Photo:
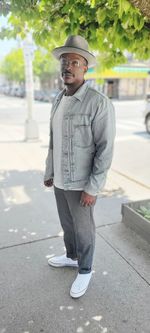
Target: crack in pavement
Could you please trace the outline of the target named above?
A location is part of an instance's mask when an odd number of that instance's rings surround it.
[[[130,266],[143,281],[149,286],[150,286],[150,284],[129,261],[122,255],[120,251],[115,248],[104,236],[99,233],[96,234],[103,239],[120,257]],[[27,245],[34,243],[40,242],[43,241],[50,239],[54,239],[62,237],[62,236],[55,235],[53,236],[52,236],[35,240],[32,240],[27,242],[15,244],[8,246],[1,247],[0,250],[4,250],[20,246]],[[122,222],[114,222],[116,223],[107,224],[96,227],[96,230],[102,227],[108,226],[121,223]]]
[[[0,251],[1,250],[7,249],[15,247],[29,244],[34,243],[40,242],[43,241],[50,239],[53,239],[63,237],[58,235],[54,235],[52,236],[41,238],[34,240],[29,241],[21,243],[19,243],[11,245],[0,247]],[[101,227],[107,226],[108,224],[108,226],[120,223],[122,222],[117,222],[115,223],[110,223],[98,226],[95,228],[97,229]]]
[[[135,179],[130,176],[119,171],[114,169],[115,168],[110,169],[115,173],[120,175],[121,176],[122,176],[127,179],[143,187],[147,189],[150,189],[150,186],[146,185],[139,181]]]
[[[63,236],[53,235],[55,236],[50,236],[45,238],[35,239],[37,240],[32,240],[27,242],[19,243],[11,245],[1,247],[0,250],[0,251],[3,250],[19,246],[26,245],[39,242],[44,241],[49,239],[58,238],[62,237]]]
[[[140,277],[140,279],[141,277],[143,281],[144,280],[149,287],[150,285],[150,284],[138,271],[130,262],[130,261],[127,260],[120,252],[120,251],[115,248],[105,237],[98,233],[98,234],[111,248],[118,254],[119,254],[120,257],[134,270]]]

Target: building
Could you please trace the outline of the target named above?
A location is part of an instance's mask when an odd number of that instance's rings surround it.
[[[130,63],[112,68],[113,69],[106,70],[100,73],[94,69],[90,69],[86,75],[86,80],[90,81],[91,85],[97,86],[97,81],[101,79],[103,83],[100,87],[101,91],[111,98],[118,99],[143,99],[150,91],[150,65],[144,63],[134,62],[130,62]]]

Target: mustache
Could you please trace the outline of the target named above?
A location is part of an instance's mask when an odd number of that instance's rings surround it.
[[[65,70],[61,72],[63,73],[61,74],[69,74],[73,75],[70,71],[66,70]]]

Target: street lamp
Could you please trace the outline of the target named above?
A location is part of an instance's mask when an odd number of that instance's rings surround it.
[[[31,33],[27,33],[26,37],[24,40],[23,44],[23,48],[25,63],[25,71],[26,91],[27,111],[27,118],[25,124],[25,140],[27,141],[31,140],[35,140],[35,141],[39,139],[39,134],[37,122],[33,119],[33,114],[34,94],[33,75],[32,65],[34,50],[33,44],[32,37]]]

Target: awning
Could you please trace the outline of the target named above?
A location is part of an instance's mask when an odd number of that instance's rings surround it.
[[[86,79],[109,79],[114,78],[118,79],[125,78],[129,78],[142,79],[147,78],[150,73],[150,67],[136,67],[118,66],[114,67],[114,68],[106,70],[102,72],[95,71],[95,69],[89,69],[86,75]]]

